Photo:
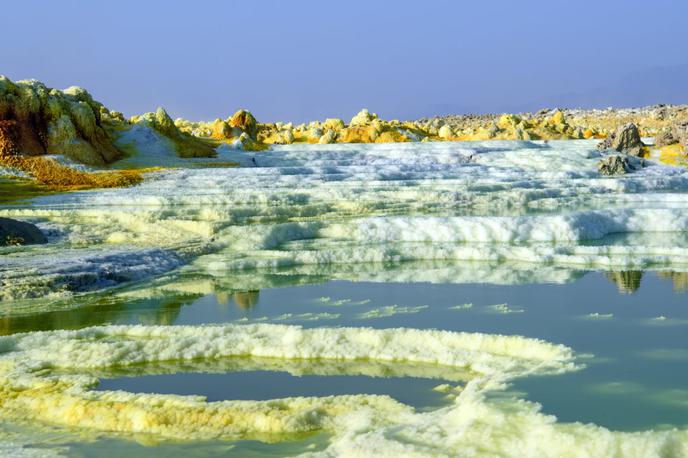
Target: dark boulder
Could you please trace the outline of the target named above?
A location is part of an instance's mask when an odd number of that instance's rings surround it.
[[[677,139],[678,139],[678,143],[682,144],[684,146],[688,146],[688,120],[678,124],[673,125],[673,132]]]
[[[604,175],[621,175],[635,171],[645,166],[645,161],[640,158],[632,157],[625,155],[616,154],[605,157],[598,162],[598,171]]]
[[[642,156],[644,143],[642,143],[637,125],[631,123],[630,123],[617,127],[616,131],[609,135],[608,137],[598,144],[598,150],[605,150],[610,149],[633,156]]]
[[[674,124],[668,127],[666,127],[660,130],[655,137],[655,146],[660,147],[678,143],[685,146],[688,145],[688,122],[684,121],[684,122]]]
[[[47,243],[47,239],[37,226],[30,223],[15,220],[7,218],[0,217],[0,246],[17,245],[42,244]]]
[[[674,144],[678,143],[678,139],[674,136],[672,127],[667,127],[669,128],[664,128],[658,131],[656,135],[654,140],[654,144],[656,147],[660,147]]]

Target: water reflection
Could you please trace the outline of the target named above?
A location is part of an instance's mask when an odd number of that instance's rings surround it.
[[[624,294],[633,294],[640,288],[643,275],[643,271],[628,271],[608,272],[606,275],[608,279],[617,285],[619,293]]]
[[[0,335],[22,332],[58,329],[73,329],[106,324],[141,324],[154,325],[193,324],[236,321],[271,320],[279,316],[289,316],[291,322],[307,321],[299,317],[343,317],[339,321],[350,319],[352,325],[362,324],[349,317],[359,316],[368,309],[314,307],[305,297],[331,296],[332,283],[348,283],[347,289],[361,296],[351,300],[362,304],[372,302],[369,307],[414,306],[442,306],[444,300],[453,301],[450,306],[475,300],[474,296],[489,291],[496,292],[492,304],[507,302],[519,310],[525,310],[524,319],[528,319],[528,307],[543,301],[525,294],[523,303],[513,298],[514,292],[546,288],[549,301],[561,302],[566,289],[573,288],[581,301],[587,296],[599,303],[603,293],[599,286],[579,286],[592,276],[612,282],[617,288],[620,302],[623,296],[638,296],[635,301],[645,301],[647,294],[665,294],[664,281],[671,281],[675,293],[688,292],[688,272],[662,271],[650,273],[638,270],[614,271],[603,273],[556,269],[546,266],[528,271],[521,267],[503,264],[469,263],[404,263],[392,265],[367,264],[334,266],[327,268],[308,266],[289,268],[234,272],[219,276],[197,273],[171,275],[101,294],[87,294],[58,301],[44,302],[38,308],[36,302],[0,304]],[[454,298],[438,296],[434,291],[430,303],[426,292],[414,299],[396,291],[404,290],[403,284],[420,291],[438,285],[443,285]],[[370,296],[366,284],[383,285],[388,292],[376,299]],[[588,312],[596,316],[603,313],[618,315],[618,311],[595,309]],[[665,315],[667,311],[654,310],[644,319]],[[611,305],[617,302],[607,291],[605,300]],[[569,309],[572,314],[584,313]],[[288,297],[276,297],[288,292]]]
[[[40,331],[59,329],[78,329],[96,325],[135,323],[151,325],[171,325],[177,321],[181,308],[194,302],[195,298],[183,297],[169,297],[157,300],[141,300],[133,302],[122,299],[116,300],[100,300],[93,304],[86,305],[72,310],[59,310],[36,314],[12,315],[0,316],[0,335],[7,335],[21,332]]]
[[[255,291],[239,292],[235,293],[233,297],[236,304],[243,310],[247,310],[252,308],[258,304],[259,298],[259,291]]]
[[[40,313],[10,314],[0,317],[0,335],[7,335],[20,332],[39,331],[58,329],[78,329],[91,326],[116,324],[172,325],[179,321],[180,313],[183,307],[190,306],[206,295],[201,293],[195,294],[163,294],[150,298],[132,300],[125,296],[110,295],[90,299],[76,307],[61,307],[55,303],[55,310]],[[232,302],[237,311],[246,312],[257,306],[260,298],[260,290],[248,291],[219,291],[214,293],[216,303],[223,308],[218,313],[226,312]]]
[[[658,275],[662,278],[673,281],[673,287],[675,292],[684,292],[688,291],[688,272],[679,272],[668,271],[664,272],[659,272]]]
[[[627,270],[625,271],[614,271],[605,273],[607,278],[616,285],[620,294],[633,294],[637,292],[641,286],[641,282],[643,278],[644,272],[637,270]],[[658,277],[663,279],[672,281],[674,291],[680,293],[688,291],[688,272],[664,271],[657,271]]]

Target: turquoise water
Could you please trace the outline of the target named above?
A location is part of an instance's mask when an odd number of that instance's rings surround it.
[[[307,326],[353,326],[435,328],[530,336],[568,345],[581,355],[585,368],[572,373],[517,379],[508,390],[524,398],[542,404],[543,411],[567,422],[590,422],[618,431],[639,431],[688,425],[688,390],[684,387],[688,371],[688,348],[684,342],[688,321],[687,295],[682,282],[687,276],[681,273],[651,272],[612,273],[579,271],[571,282],[516,285],[472,284],[386,283],[337,281],[270,288],[257,291],[226,291],[194,297],[147,300],[3,319],[4,333],[79,327],[101,324],[152,324],[175,325],[256,321],[285,322]],[[433,389],[446,380],[356,375],[338,367],[294,363],[297,376],[285,371],[260,370],[271,362],[259,359],[251,362],[238,361],[233,370],[231,360],[218,364],[207,363],[199,365],[176,363],[136,366],[102,374],[98,390],[125,390],[130,392],[205,395],[210,402],[229,399],[263,400],[292,396],[324,396],[338,394],[387,394],[420,410],[437,408],[449,403],[444,394]],[[122,453],[145,456],[153,451],[171,456],[206,456],[299,453],[320,447],[321,435],[292,440],[291,445],[274,445],[251,441],[195,443],[191,445],[166,441],[140,444],[104,434],[94,441],[69,443],[72,456],[117,456]],[[625,283],[618,278],[632,279],[632,284]]]
[[[389,377],[388,378],[345,375],[300,375],[296,376],[283,372],[273,372],[265,370],[212,374],[197,372],[136,376],[111,379],[102,379],[98,389],[169,394],[204,395],[209,402],[235,399],[250,400],[266,400],[283,397],[302,396],[327,396],[339,394],[387,394],[402,402],[420,409],[440,406],[444,403],[442,394],[432,390],[443,380],[433,379]]]
[[[543,410],[562,420],[591,422],[616,430],[631,431],[688,425],[688,394],[684,382],[688,374],[688,348],[684,340],[688,322],[688,296],[680,283],[687,275],[679,273],[633,272],[625,274],[637,284],[624,286],[621,273],[577,272],[572,282],[516,285],[401,283],[330,281],[313,284],[270,288],[259,291],[226,291],[195,297],[171,297],[164,300],[145,300],[3,319],[3,328],[6,333],[81,327],[106,324],[139,324],[188,325],[235,322],[270,322],[317,326],[339,326],[406,327],[523,335],[565,344],[583,356],[586,369],[568,374],[516,380],[511,389],[524,392],[527,398],[543,405]],[[153,375],[124,374],[102,380],[99,389],[159,393],[196,394],[207,396],[210,401],[229,399],[267,399],[292,396],[368,393],[389,394],[401,401],[419,408],[442,405],[442,395],[432,390],[443,380],[376,378],[357,376],[294,376],[287,373],[256,370],[218,374],[194,372],[194,368],[173,365],[158,370],[168,373]],[[156,372],[155,367],[128,370]]]

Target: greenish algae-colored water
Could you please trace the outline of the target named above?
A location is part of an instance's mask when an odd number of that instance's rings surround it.
[[[38,196],[45,195],[51,192],[44,187],[28,180],[18,179],[8,179],[0,178],[0,205],[16,204],[25,203],[30,199]]]

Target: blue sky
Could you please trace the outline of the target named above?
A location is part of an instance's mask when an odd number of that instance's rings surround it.
[[[388,118],[410,119],[448,113],[522,111],[558,106],[627,106],[656,103],[688,103],[688,41],[686,37],[688,2],[681,0],[537,1],[367,1],[349,0],[345,2],[253,0],[236,1],[40,1],[24,0],[2,4],[3,25],[0,29],[0,73],[13,79],[36,78],[52,87],[83,86],[107,106],[129,115],[166,107],[171,115],[194,119],[224,118],[242,106],[264,121],[286,120],[301,121],[331,117],[349,118],[363,106]]]

